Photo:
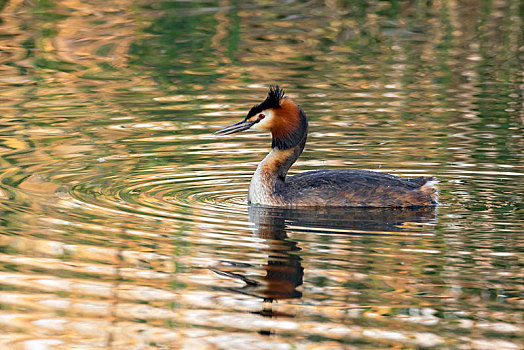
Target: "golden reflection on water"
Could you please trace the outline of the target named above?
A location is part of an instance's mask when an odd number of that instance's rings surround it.
[[[0,189],[0,348],[12,349],[287,348],[486,348],[517,349],[523,346],[521,249],[522,157],[522,20],[519,1],[467,2],[351,2],[339,1],[274,4],[263,2],[40,1],[32,3],[10,0],[0,4]],[[296,211],[248,207],[245,202],[250,176],[268,148],[268,136],[246,132],[227,139],[212,137],[212,132],[238,118],[263,97],[269,83],[281,83],[310,117],[310,135],[306,151],[291,173],[320,168],[351,167],[389,172],[404,176],[437,175],[441,181],[442,205],[436,210],[337,210]]]

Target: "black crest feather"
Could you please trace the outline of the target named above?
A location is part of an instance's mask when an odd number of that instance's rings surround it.
[[[251,109],[248,113],[247,118],[248,118],[264,110],[271,108],[280,108],[281,100],[285,98],[285,92],[277,85],[275,86],[270,86],[268,94],[265,100],[259,104],[255,105]]]
[[[279,88],[278,84],[275,86],[270,86],[269,89],[268,95],[266,99],[266,101],[276,104],[280,107],[280,101],[285,97],[285,93],[283,89]]]

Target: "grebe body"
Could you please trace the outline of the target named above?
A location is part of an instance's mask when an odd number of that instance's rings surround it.
[[[349,169],[324,170],[310,171],[287,177],[287,172],[303,151],[307,139],[308,125],[306,116],[302,109],[290,99],[284,96],[284,92],[278,86],[270,88],[267,99],[252,108],[244,120],[217,131],[216,135],[226,135],[249,129],[270,131],[272,135],[272,150],[259,165],[251,181],[249,192],[249,202],[255,204],[284,207],[327,206],[365,207],[395,207],[432,206],[438,204],[437,180],[433,177],[402,178],[389,174],[365,170]]]

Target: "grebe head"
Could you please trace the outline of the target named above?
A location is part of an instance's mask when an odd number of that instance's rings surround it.
[[[244,120],[215,132],[215,135],[227,135],[249,129],[271,132],[273,137],[273,148],[285,149],[293,147],[302,140],[307,132],[307,122],[306,117],[302,109],[286,96],[283,90],[276,86],[271,86],[265,100],[251,108]]]

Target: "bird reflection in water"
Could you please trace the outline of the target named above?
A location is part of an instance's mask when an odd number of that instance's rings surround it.
[[[329,234],[370,235],[399,233],[406,230],[406,223],[431,223],[436,221],[436,207],[380,208],[358,208],[336,207],[308,208],[287,208],[267,207],[252,205],[249,209],[250,222],[254,224],[254,235],[264,240],[265,246],[261,251],[267,254],[267,263],[258,267],[248,263],[242,262],[223,261],[218,265],[211,268],[217,274],[243,281],[246,285],[236,288],[225,288],[224,290],[260,298],[264,300],[263,309],[257,313],[267,317],[291,317],[293,316],[272,310],[272,303],[277,300],[296,299],[302,297],[302,292],[297,290],[303,283],[304,270],[301,263],[299,242],[289,239],[287,232],[309,232],[319,234]],[[253,273],[254,268],[262,270],[263,274]],[[269,334],[268,331],[261,331],[262,334]],[[242,270],[247,272],[238,272]]]
[[[230,270],[245,268],[251,268],[255,267],[250,264],[226,261],[222,261],[220,265],[212,268],[215,273],[225,276],[242,280],[246,283],[244,287],[227,289],[232,291],[261,298],[265,301],[270,303],[275,300],[300,298],[303,294],[296,289],[303,282],[303,270],[297,242],[288,239],[286,231],[286,218],[282,209],[276,209],[278,212],[272,212],[270,208],[251,206],[249,211],[250,215],[250,220],[254,225],[254,232],[255,236],[264,240],[265,248],[261,249],[267,256],[267,263],[259,267],[266,272],[264,278],[248,277]]]

